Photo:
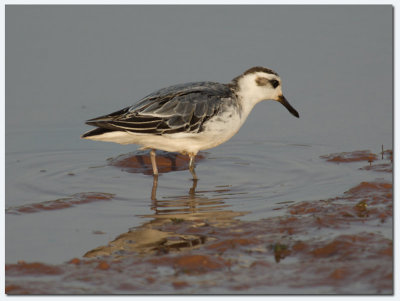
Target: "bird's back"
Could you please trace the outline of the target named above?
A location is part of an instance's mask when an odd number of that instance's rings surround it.
[[[155,135],[170,134],[180,132],[201,132],[206,121],[213,116],[221,113],[221,105],[227,101],[232,102],[234,97],[229,85],[211,82],[196,82],[176,85],[161,89],[152,93],[145,97],[135,104],[113,113],[95,118],[87,121],[87,124],[96,126],[104,130],[123,131],[129,131],[138,133],[157,134]],[[90,135],[90,132],[84,135]]]

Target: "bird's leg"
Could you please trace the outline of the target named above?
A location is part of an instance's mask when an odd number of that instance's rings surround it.
[[[156,201],[157,201],[156,195],[158,183],[158,175],[153,175],[153,183],[151,195],[151,200]],[[156,210],[157,209],[156,207],[158,206],[155,206]]]
[[[194,199],[195,197],[195,190],[197,186],[198,179],[193,178],[195,179],[193,179],[193,184],[189,191],[189,195],[191,199]]]
[[[190,161],[189,162],[189,169],[193,177],[193,180],[198,180],[197,176],[195,172],[194,163],[195,155],[193,154],[189,154]]]
[[[156,154],[154,149],[153,148],[150,152],[150,157],[152,165],[153,170],[153,174],[156,175],[158,175],[158,171],[156,161]]]

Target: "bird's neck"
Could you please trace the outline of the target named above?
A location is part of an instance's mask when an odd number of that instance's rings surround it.
[[[256,97],[251,95],[242,95],[239,93],[241,92],[237,93],[239,104],[240,102],[241,112],[240,112],[242,123],[246,120],[252,110],[257,103],[260,102],[259,98]]]

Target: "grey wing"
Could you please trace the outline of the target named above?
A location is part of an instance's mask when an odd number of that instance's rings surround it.
[[[221,111],[223,107],[222,103],[232,95],[229,88],[224,85],[216,83],[190,83],[163,89],[146,97],[133,106],[125,108],[119,111],[87,121],[88,124],[111,130],[129,131],[139,133],[148,133],[161,135],[181,132],[194,133],[202,131],[204,122]]]

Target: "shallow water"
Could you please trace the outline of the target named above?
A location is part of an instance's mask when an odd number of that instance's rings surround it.
[[[389,294],[393,291],[392,285],[393,233],[391,168],[392,152],[386,151],[382,159],[368,151],[334,154],[317,161],[319,166],[327,165],[329,174],[334,176],[324,178],[311,160],[292,160],[284,170],[288,180],[285,185],[272,186],[255,177],[258,173],[240,172],[243,178],[231,176],[229,185],[219,185],[225,181],[211,174],[217,159],[224,164],[231,161],[232,167],[226,167],[235,176],[235,167],[254,165],[251,158],[245,161],[242,155],[228,157],[218,154],[210,158],[210,153],[201,153],[198,167],[204,172],[206,181],[193,181],[188,178],[187,164],[181,156],[159,153],[158,160],[162,170],[167,171],[168,165],[181,171],[166,172],[157,178],[146,174],[152,169],[143,150],[107,160],[107,164],[95,167],[77,168],[66,176],[89,178],[99,182],[110,191],[117,189],[117,193],[94,192],[76,193],[70,196],[48,201],[11,206],[6,209],[7,227],[11,226],[9,241],[16,254],[6,266],[6,294],[78,294],[187,293],[241,293],[296,294],[300,293]],[[290,173],[304,165],[308,168],[302,171],[307,189],[291,179]],[[97,169],[104,169],[111,177],[109,186],[97,176],[87,175]],[[359,183],[338,194],[334,190],[339,178],[347,181],[339,189],[353,182]],[[319,185],[327,193],[333,193],[331,198],[313,199],[320,194]],[[294,199],[290,197],[297,190],[314,197]],[[265,142],[264,148],[290,147],[284,144]],[[282,174],[273,168],[274,164],[268,164],[274,174]],[[230,146],[231,151],[241,147]],[[315,170],[315,176],[306,170]],[[282,160],[277,160],[278,166],[282,164]],[[119,179],[126,184],[121,187]]]
[[[338,150],[331,147],[319,145],[296,145],[273,141],[253,141],[239,138],[207,152],[200,153],[204,158],[197,162],[196,171],[199,177],[195,190],[196,197],[202,200],[191,209],[187,202],[193,183],[188,169],[163,173],[159,176],[156,194],[157,204],[152,200],[153,176],[140,172],[136,173],[109,164],[111,158],[118,158],[120,154],[106,150],[93,149],[38,152],[16,152],[7,154],[6,168],[7,172],[6,209],[10,213],[13,208],[20,208],[32,204],[72,197],[80,193],[103,193],[112,195],[111,199],[79,204],[60,210],[41,210],[28,214],[6,214],[6,263],[21,260],[59,263],[80,256],[96,246],[106,244],[110,239],[127,230],[147,222],[149,216],[163,213],[167,205],[169,214],[228,210],[237,213],[242,220],[254,220],[279,216],[284,208],[292,204],[336,196],[363,180],[374,180],[377,175],[345,166],[327,162],[319,156],[332,153]],[[131,156],[145,152],[137,151],[127,154]],[[390,181],[390,175],[378,175]],[[29,241],[17,239],[25,236]],[[366,166],[363,161],[360,166]]]

